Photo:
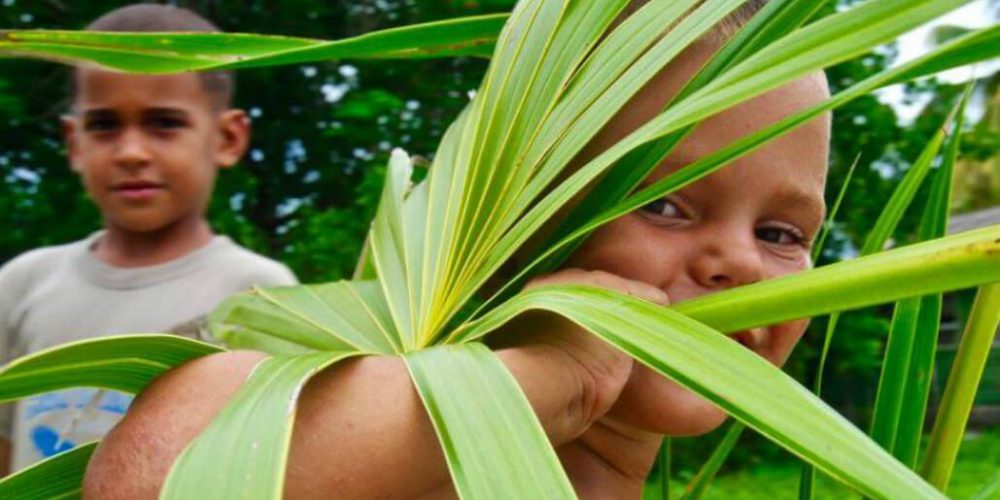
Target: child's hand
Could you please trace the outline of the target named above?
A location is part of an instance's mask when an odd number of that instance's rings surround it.
[[[629,394],[627,401],[642,401],[642,391],[654,391],[667,381],[643,366],[633,363],[631,358],[601,339],[564,318],[545,312],[532,312],[519,317],[489,338],[493,347],[513,347],[517,349],[499,349],[498,354],[520,381],[553,442],[558,444],[557,451],[578,493],[587,498],[637,498],[662,439],[657,429],[645,429],[639,424],[667,411],[659,405],[650,404],[633,407],[622,403],[622,398]],[[663,291],[649,284],[601,271],[567,269],[533,280],[526,288],[569,284],[588,285],[630,295],[661,305],[667,305],[670,299]],[[530,370],[519,370],[517,364],[505,358],[522,357],[532,352],[552,366],[565,364],[560,373],[588,374],[580,382],[584,389],[570,392],[582,396],[576,405],[552,401],[553,397],[530,393],[546,388],[546,381],[530,380]],[[553,417],[551,403],[565,413],[565,418]],[[567,384],[550,375],[552,384]],[[553,386],[549,391],[556,394],[560,390]],[[647,415],[641,412],[653,412],[658,415]],[[565,412],[567,407],[578,410]]]
[[[620,423],[643,431],[671,435],[693,435],[705,433],[717,427],[725,418],[725,414],[712,404],[641,364],[635,363],[632,367],[630,376],[617,401],[608,414]],[[576,269],[567,269],[533,280],[526,288],[546,285],[571,284],[590,285],[633,296],[657,304],[666,306],[671,302],[666,293],[650,284],[621,277],[607,272]],[[584,343],[589,351],[595,351],[592,345],[596,340],[602,348],[618,351],[570,322],[549,317],[545,326],[551,330],[554,323],[560,324],[558,337]],[[554,334],[546,333],[545,338]],[[538,321],[537,316],[530,321]]]
[[[650,468],[663,435],[693,435],[711,431],[725,420],[725,414],[717,407],[639,363],[632,363],[629,357],[575,324],[553,314],[540,312],[522,316],[497,335],[505,345],[516,345],[523,349],[532,344],[553,346],[587,369],[598,389],[589,393],[603,395],[603,399],[589,402],[590,420],[581,427],[580,422],[566,423],[565,429],[585,429],[581,435],[559,447],[559,455],[578,489],[588,490],[580,478],[593,478],[592,486],[614,497],[632,497]],[[666,306],[670,301],[666,293],[652,285],[605,272],[567,269],[531,281],[527,288],[549,285],[572,284],[589,285],[614,291]],[[557,443],[570,436],[552,435]],[[615,395],[616,399],[609,403],[606,398]]]

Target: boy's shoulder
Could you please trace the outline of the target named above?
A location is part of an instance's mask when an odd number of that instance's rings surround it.
[[[299,282],[292,271],[284,264],[242,246],[226,237],[220,236],[224,243],[219,258],[219,264],[231,272],[237,273],[242,280],[246,280],[246,289],[253,285],[270,286],[295,285]]]
[[[50,271],[55,269],[81,245],[84,245],[87,239],[64,244],[42,247],[30,250],[20,254],[4,264],[0,269],[0,287],[9,288],[18,288],[42,276],[48,275]]]

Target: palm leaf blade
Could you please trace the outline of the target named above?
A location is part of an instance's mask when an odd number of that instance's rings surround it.
[[[250,499],[265,499],[280,498],[282,494],[288,450],[290,443],[298,394],[311,376],[326,367],[351,355],[347,353],[322,353],[307,355],[269,358],[260,362],[238,393],[203,432],[182,453],[175,462],[161,492],[160,499],[188,499],[203,496],[206,483],[219,486],[212,491],[215,498]]]
[[[76,342],[48,349],[13,361],[0,370],[0,401],[9,401],[40,393],[73,387],[95,387],[137,393],[156,377],[173,367],[192,359],[222,351],[219,347],[177,336],[148,334],[110,337]]]
[[[59,500],[80,498],[82,494],[82,484],[87,465],[98,443],[90,442],[76,447],[70,450],[48,458],[12,475],[0,479],[0,498],[15,498],[23,500]]]
[[[906,298],[976,286],[1000,280],[1000,225],[932,241],[909,246],[784,277],[679,303],[672,308],[719,330],[727,332],[884,303]]]
[[[790,451],[816,465],[827,473],[863,493],[884,498],[942,498],[940,494],[895,460],[843,417],[773,365],[712,329],[666,308],[606,290],[579,286],[538,287],[521,295],[491,313],[491,326],[496,326],[526,310],[539,309],[557,313],[587,329],[656,371],[704,397]]]
[[[337,282],[319,285],[258,289],[231,297],[218,306],[209,316],[209,324],[212,334],[232,348],[260,350],[272,354],[302,354],[318,351],[352,351],[389,354],[397,350],[391,341],[394,337],[385,331],[391,327],[391,319],[379,307],[384,301],[375,282]]]
[[[477,342],[463,345],[435,347],[408,354],[405,359],[415,384],[438,434],[458,493],[463,498],[489,499],[526,498],[575,498],[573,491],[545,434],[515,380],[490,350]]]
[[[464,55],[488,55],[507,16],[503,14],[454,19],[375,32],[348,39],[333,41],[249,34],[195,33],[110,33],[48,30],[0,30],[0,57],[31,57],[62,61],[82,61],[120,70],[149,73],[169,73],[194,70],[227,69],[284,64],[290,64],[348,58],[419,58]]]

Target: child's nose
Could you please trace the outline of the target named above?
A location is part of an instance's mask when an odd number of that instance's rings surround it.
[[[709,243],[701,247],[693,262],[691,271],[695,280],[702,286],[711,289],[725,289],[741,286],[760,281],[764,278],[763,263],[755,242],[753,238],[735,238],[715,237]]]
[[[114,159],[116,163],[124,167],[128,167],[132,168],[144,166],[149,163],[151,157],[148,146],[144,137],[141,131],[130,128],[126,128],[120,136],[115,148]]]

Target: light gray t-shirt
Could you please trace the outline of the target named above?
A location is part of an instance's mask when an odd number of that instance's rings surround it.
[[[12,260],[0,269],[0,354],[5,361],[64,343],[107,335],[164,332],[209,312],[225,298],[255,285],[274,286],[294,284],[297,280],[287,267],[236,245],[227,237],[217,236],[207,245],[181,258],[162,264],[137,268],[117,268],[99,261],[90,251],[100,232],[82,241],[28,252]],[[103,436],[121,418],[131,401],[131,395],[94,389],[73,389],[27,398],[16,404],[13,413],[7,404],[0,412],[0,434],[13,442],[12,470],[19,470],[41,459]]]

